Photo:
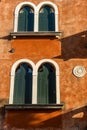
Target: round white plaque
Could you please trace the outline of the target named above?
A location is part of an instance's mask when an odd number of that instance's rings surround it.
[[[73,73],[76,77],[83,77],[86,73],[86,71],[84,67],[82,66],[76,66],[75,68],[74,66]]]

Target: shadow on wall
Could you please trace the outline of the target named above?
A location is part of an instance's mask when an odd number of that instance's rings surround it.
[[[18,130],[20,129],[27,130],[25,129],[32,130],[87,130],[87,106],[85,106],[80,108],[73,110],[68,111],[70,112],[63,113],[63,111],[59,110],[40,110],[42,109],[38,110],[10,110],[6,111],[6,117],[5,122],[6,130],[13,130],[14,127],[14,130]]]
[[[57,59],[61,58],[60,59],[68,60],[74,58],[87,58],[87,31],[83,31],[85,32],[81,32],[77,34],[67,37],[66,37],[62,39],[61,40],[61,54],[62,55],[58,56],[52,58],[59,58]]]
[[[57,55],[57,56],[51,58],[64,59],[62,60],[67,60],[75,58],[80,58],[84,59],[87,58],[87,31],[82,31],[84,32],[81,32],[77,34],[71,35],[73,36],[66,37],[61,39],[61,55]],[[44,39],[42,38],[44,37],[39,36],[41,37],[37,36],[39,37],[18,37],[20,40],[20,38],[23,39],[27,39],[25,38],[32,39],[40,39],[38,38],[42,39]],[[11,40],[12,37],[9,35],[7,36],[1,37],[0,39],[9,40]],[[43,38],[45,39],[51,38],[49,39],[54,40],[54,37],[50,37],[49,38],[48,36]],[[58,47],[59,49],[59,46]]]

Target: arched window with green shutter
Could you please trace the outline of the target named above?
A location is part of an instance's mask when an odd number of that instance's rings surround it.
[[[13,104],[31,104],[32,102],[32,69],[27,63],[23,63],[19,65],[16,70],[15,75],[14,91],[13,100]]]
[[[43,64],[39,67],[38,72],[38,78],[37,83],[38,81],[37,90],[37,103],[40,104],[56,104],[56,76],[54,67],[50,64],[48,63],[44,63],[46,64]]]
[[[39,31],[55,31],[55,12],[53,8],[47,5],[43,7],[42,7],[39,12]]]
[[[34,11],[31,7],[27,6],[25,6],[21,8],[19,12],[18,19],[18,31],[34,31]]]

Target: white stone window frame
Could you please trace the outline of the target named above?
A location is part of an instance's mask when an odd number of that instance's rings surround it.
[[[43,59],[39,61],[38,61],[36,65],[36,70],[35,68],[37,77],[38,77],[38,70],[41,65],[45,63],[49,63],[49,64],[53,65],[54,69],[55,67],[56,75],[56,104],[60,104],[60,93],[59,80],[59,68],[58,64],[54,61],[50,59]],[[36,87],[36,91],[35,89],[36,93],[36,101],[37,101],[37,86]],[[36,79],[36,84],[37,84],[37,80]],[[36,102],[36,103],[37,103],[37,102]]]
[[[35,69],[35,65],[31,60],[25,59],[19,59],[21,60],[17,60],[13,65],[11,69],[11,74],[10,87],[10,93],[9,104],[13,104],[13,100],[14,90],[14,86],[15,76],[15,72],[17,68],[21,63],[25,63],[29,64],[29,67],[30,65],[33,71],[32,76],[32,82],[34,83],[33,79],[34,81],[34,77],[35,73],[34,75],[35,70],[33,69]]]
[[[26,6],[26,5],[31,7],[32,9],[33,7],[34,13],[34,32],[38,32],[39,28],[38,26],[39,24],[39,12],[42,7],[46,5],[47,5],[53,8],[55,13],[55,32],[58,32],[59,28],[58,30],[58,7],[53,3],[49,1],[44,1],[46,2],[42,2],[37,5],[37,6],[34,4],[30,2],[22,2],[17,5],[15,9],[14,16],[14,32],[18,32],[17,28],[18,30],[18,17],[20,9],[24,6]]]
[[[29,67],[30,65],[33,71],[32,76],[32,104],[37,104],[37,84],[38,70],[41,65],[45,63],[49,63],[49,64],[53,65],[56,71],[56,104],[60,104],[60,93],[59,78],[59,68],[58,64],[54,61],[50,59],[43,59],[37,62],[36,66],[31,60],[27,59],[19,59],[21,60],[17,60],[13,65],[11,69],[11,76],[10,87],[10,91],[9,104],[13,104],[13,100],[14,90],[14,84],[15,76],[15,72],[17,68],[21,63],[25,63],[29,64]]]
[[[36,7],[33,3],[29,2],[22,2],[18,4],[15,9],[14,16],[14,32],[18,32],[18,20],[19,12],[22,7],[27,5],[28,6],[32,8],[33,8],[34,12],[37,12],[35,11]],[[35,24],[35,13],[34,15],[34,26]]]

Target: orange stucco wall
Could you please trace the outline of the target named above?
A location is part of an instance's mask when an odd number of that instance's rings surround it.
[[[3,129],[7,126],[7,130],[21,128],[19,129],[40,130],[75,130],[79,127],[79,130],[85,130],[87,125],[86,120],[87,122],[87,114],[85,104],[86,106],[87,100],[87,74],[85,74],[82,78],[78,78],[73,75],[72,71],[74,67],[78,65],[86,67],[85,68],[87,72],[87,1],[85,0],[77,0],[79,1],[71,0],[50,0],[58,6],[59,14],[59,31],[63,32],[61,39],[48,37],[33,37],[10,39],[9,34],[13,30],[14,16],[14,11],[16,6],[21,2],[26,1],[24,0],[1,0],[0,3],[0,13],[1,11],[0,18],[0,106],[3,106],[4,104],[8,104],[10,88],[10,78],[11,68],[14,63],[18,60],[24,58],[29,59],[36,63],[40,60],[45,58],[47,59],[51,59],[57,62],[59,66],[60,76],[59,75],[60,83],[60,97],[61,102],[64,102],[64,109],[60,111],[58,110],[41,110],[33,111],[35,110],[17,111],[6,111],[6,116],[5,114],[4,122],[2,127]],[[27,1],[32,2],[37,5],[37,4],[41,2],[40,0],[29,0]],[[15,51],[16,52],[12,53],[9,52],[13,47]],[[2,117],[2,115],[0,115],[0,117]]]

